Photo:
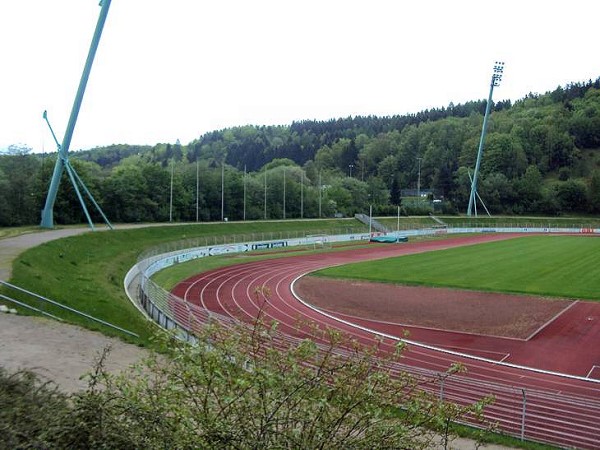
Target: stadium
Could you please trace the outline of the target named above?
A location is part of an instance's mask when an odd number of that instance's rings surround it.
[[[161,254],[159,249],[153,249],[154,255],[143,257],[127,276],[125,283],[133,301],[139,304],[150,317],[166,329],[177,329],[182,337],[194,340],[194,328],[214,318],[227,322],[252,320],[261,308],[252,294],[252,286],[266,286],[272,295],[264,312],[268,318],[278,322],[281,341],[311,336],[307,328],[298,329],[297,322],[301,319],[342,330],[362,342],[371,343],[382,338],[389,352],[399,339],[408,344],[407,352],[397,370],[409,372],[423,378],[436,379],[452,364],[461,363],[468,369],[466,373],[450,377],[431,387],[443,399],[463,404],[492,393],[496,401],[486,408],[486,418],[497,424],[500,431],[525,439],[578,448],[596,448],[600,424],[598,420],[598,355],[590,344],[598,339],[600,310],[593,302],[550,302],[554,309],[542,313],[537,321],[523,329],[516,324],[519,311],[508,319],[514,328],[496,336],[483,329],[448,330],[442,321],[435,326],[408,325],[395,316],[389,292],[383,294],[387,304],[375,306],[373,286],[367,291],[359,291],[355,284],[343,291],[338,284],[328,288],[306,285],[305,275],[319,269],[364,260],[374,260],[485,243],[522,240],[524,235],[544,236],[549,246],[554,235],[577,234],[579,240],[592,239],[598,230],[566,229],[499,229],[447,229],[447,239],[423,240],[400,244],[373,245],[358,249],[279,258],[266,262],[242,263],[206,272],[180,281],[169,293],[151,280],[153,274],[167,267],[206,256],[230,253],[242,253],[265,247],[289,249],[310,244],[305,238],[182,249]],[[503,309],[515,309],[517,304],[531,303],[531,299],[516,298],[506,295],[488,300],[485,316],[493,323]],[[458,291],[450,308],[458,309],[457,316],[464,316],[473,305],[463,301],[466,292]],[[327,236],[330,242],[355,242],[368,239],[369,235]],[[352,301],[350,292],[354,298],[371,299],[362,309],[347,311],[342,307]],[[435,230],[402,231],[406,235],[441,234]],[[408,308],[418,312],[427,306],[420,302]],[[471,321],[483,316],[479,310]],[[133,287],[139,285],[139,296]]]

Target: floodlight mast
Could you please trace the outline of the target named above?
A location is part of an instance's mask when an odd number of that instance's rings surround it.
[[[58,155],[50,185],[46,199],[46,203],[41,215],[41,227],[46,228],[53,228],[54,224],[53,215],[53,209],[62,174],[68,162],[68,153],[74,129],[93,62],[108,12],[110,6],[111,0],[101,0],[100,4],[101,10],[92,40],[72,109],[67,127],[63,139],[62,145],[58,145]]]
[[[497,61],[494,66],[490,86],[489,96],[487,102],[482,128],[476,163],[473,179],[472,180],[470,196],[467,213],[467,216],[471,217],[473,209],[476,217],[477,214],[476,209],[477,185],[479,170],[481,162],[488,120],[490,113],[494,86],[495,87],[499,86],[502,78],[504,67],[504,62],[499,62]]]

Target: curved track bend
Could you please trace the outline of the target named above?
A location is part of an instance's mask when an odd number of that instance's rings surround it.
[[[518,436],[523,433],[526,438],[570,447],[587,448],[600,448],[600,383],[515,367],[443,351],[414,343],[409,345],[403,356],[403,363],[397,370],[408,370],[421,376],[432,376],[445,371],[455,362],[465,364],[468,373],[453,376],[445,381],[443,393],[445,399],[461,402],[473,401],[491,393],[496,397],[495,403],[487,409],[487,417],[498,424],[500,429]],[[291,284],[300,276],[321,268],[369,259],[377,259],[512,238],[518,235],[488,234],[385,246],[381,246],[244,263],[199,274],[178,284],[172,293],[190,303],[204,310],[241,320],[252,321],[263,305],[258,303],[254,291],[257,286],[267,286],[271,294],[263,313],[268,318],[279,322],[279,331],[296,336],[306,334],[298,328],[298,320],[310,320],[323,327],[337,328],[366,344],[374,343],[376,338],[374,331],[340,321],[306,305],[294,296]],[[396,340],[386,337],[383,345],[392,350]],[[527,408],[523,423],[523,403]]]

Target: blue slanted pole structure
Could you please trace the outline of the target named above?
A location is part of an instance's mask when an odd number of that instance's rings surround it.
[[[58,147],[58,154],[46,200],[45,206],[41,215],[41,227],[46,228],[53,228],[54,224],[53,215],[53,210],[61,178],[64,170],[67,170],[81,202],[91,228],[94,229],[90,218],[82,198],[75,182],[75,178],[71,172],[74,171],[68,160],[68,153],[75,125],[77,120],[83,97],[96,52],[109,9],[111,0],[103,0],[100,2],[101,10],[80,81],[63,140],[62,145],[59,146],[53,131],[52,133]],[[110,228],[113,228],[108,222],[100,209],[101,213]],[[98,209],[98,205],[92,200]],[[44,117],[46,120],[46,115],[44,112]],[[87,193],[87,188],[84,187]]]
[[[105,215],[100,207],[95,200],[93,196],[77,173],[74,168],[70,163],[69,159],[66,158],[62,160],[65,169],[70,179],[91,228],[94,230],[94,226],[83,198],[79,189],[79,184],[101,215],[103,219],[110,229],[113,228],[107,217]],[[59,155],[60,155],[61,146],[48,119],[47,112],[44,110],[43,117],[47,124],[58,149]]]
[[[473,211],[477,216],[476,209],[477,187],[478,176],[484,145],[488,119],[490,114],[493,92],[494,87],[499,86],[501,80],[504,67],[504,62],[496,62],[494,66],[494,71],[491,80],[489,95],[487,103],[482,128],[476,163],[473,179],[472,180],[470,196],[467,213],[467,216],[471,216]]]

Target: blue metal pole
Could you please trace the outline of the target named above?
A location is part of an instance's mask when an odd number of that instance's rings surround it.
[[[491,107],[494,84],[494,79],[492,79],[492,83],[490,87],[489,95],[487,103],[482,127],[482,131],[480,139],[476,163],[474,174],[472,182],[469,203],[467,213],[470,217],[472,213],[472,209],[475,205],[478,176],[483,150],[484,143],[489,115]]]
[[[47,112],[46,109],[43,113],[43,118],[46,122],[50,130],[50,131],[60,153],[60,149],[61,147],[55,134],[53,128],[52,128],[47,116]]]
[[[75,170],[70,163],[70,161],[67,161],[67,170],[69,167],[76,180],[81,186],[88,197],[93,204],[101,215],[104,221],[111,231],[114,228],[98,204],[95,200],[93,196]],[[85,205],[82,201],[82,206],[85,212],[86,208]],[[93,225],[90,220],[90,228],[95,229]]]
[[[504,62],[496,62],[490,85],[490,89],[485,112],[482,128],[475,169],[472,181],[469,203],[467,213],[469,217],[472,215],[472,209],[476,207],[477,184],[479,171],[487,128],[487,124],[491,109],[493,92],[494,87],[499,85],[503,72]]]
[[[77,182],[74,176],[74,171],[71,166],[68,160],[64,161],[64,166],[67,173],[71,180],[71,182],[75,190],[77,196],[83,209],[89,225],[93,232],[95,229],[92,220],[78,187]]]
[[[78,89],[76,95],[67,127],[65,133],[62,144],[59,148],[59,154],[55,166],[47,196],[45,205],[41,215],[41,227],[48,228],[53,228],[54,224],[53,217],[53,209],[60,181],[65,165],[65,161],[68,157],[68,152],[74,129],[93,62],[111,2],[111,0],[102,0],[100,14],[92,40]]]

